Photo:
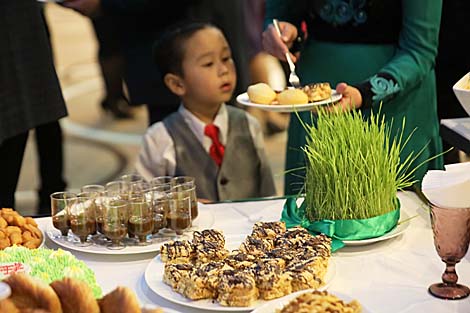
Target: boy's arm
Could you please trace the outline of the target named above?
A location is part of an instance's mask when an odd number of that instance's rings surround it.
[[[135,166],[136,171],[148,181],[152,178],[157,176],[174,175],[176,165],[174,144],[164,125],[160,122],[150,127],[143,138],[139,154],[136,161]]]

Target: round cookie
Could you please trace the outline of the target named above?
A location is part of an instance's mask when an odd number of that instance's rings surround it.
[[[249,98],[251,102],[261,104],[271,104],[276,98],[276,94],[274,91],[268,84],[264,83],[256,83],[258,84],[251,85],[248,87],[247,92]]]
[[[277,99],[280,105],[304,104],[307,104],[309,100],[307,94],[303,91],[299,89],[285,89],[277,95]]]

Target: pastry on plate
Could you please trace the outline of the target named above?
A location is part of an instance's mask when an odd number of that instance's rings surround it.
[[[278,235],[283,235],[286,231],[286,226],[284,222],[280,221],[275,221],[277,222],[256,222],[253,227],[252,230],[252,236],[260,239],[265,238],[275,239]]]
[[[164,269],[163,282],[170,286],[177,291],[179,282],[184,278],[189,276],[193,270],[194,266],[190,263],[166,263]]]
[[[231,270],[225,270],[220,275],[220,280],[217,286],[217,299],[221,305],[226,306],[248,307],[253,305],[253,304],[258,298],[259,292],[254,278],[252,274],[247,272],[238,272]]]
[[[2,281],[9,285],[11,289],[11,294],[9,298],[19,310],[23,311],[25,310],[40,309],[52,313],[62,313],[61,303],[57,295],[51,287],[45,283],[24,273],[13,273]]]
[[[303,90],[295,88],[290,88],[282,91],[277,95],[277,100],[280,105],[285,105],[302,104],[306,104],[310,101],[308,96]]]
[[[362,309],[360,304],[356,299],[348,303],[342,300],[336,296],[325,291],[312,291],[310,292],[303,293],[290,301],[281,309],[276,310],[276,313],[325,313],[329,312],[344,313],[361,313]]]
[[[98,301],[101,313],[141,313],[141,309],[137,298],[135,294],[130,288],[126,287],[119,286],[111,292],[107,294],[102,298]]]
[[[302,88],[303,91],[307,94],[309,102],[313,102],[325,100],[331,97],[331,88],[329,83],[328,82],[324,82],[322,83],[315,83],[307,85]]]
[[[189,241],[185,240],[179,241],[170,241],[162,245],[160,249],[160,257],[163,262],[180,263],[185,263],[189,262],[192,256],[193,248],[192,250],[192,245]]]
[[[250,85],[247,90],[247,94],[251,102],[261,104],[271,104],[276,98],[276,93],[268,84],[264,83],[258,83],[256,84]]]
[[[54,290],[60,300],[63,312],[72,313],[79,313],[83,312],[92,313],[100,313],[100,309],[91,289],[85,282],[77,279],[74,279],[67,277],[61,280],[53,281],[50,285]]]

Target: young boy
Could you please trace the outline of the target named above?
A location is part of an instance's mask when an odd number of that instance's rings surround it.
[[[181,99],[181,105],[178,111],[149,127],[143,139],[143,143],[136,165],[136,170],[149,181],[152,177],[165,175],[174,176],[185,175],[195,177],[198,198],[213,200],[240,199],[276,195],[271,169],[265,155],[261,128],[256,119],[240,109],[224,104],[231,99],[236,80],[236,71],[229,46],[221,30],[210,24],[193,22],[170,27],[155,45],[154,58],[161,72],[166,86]]]

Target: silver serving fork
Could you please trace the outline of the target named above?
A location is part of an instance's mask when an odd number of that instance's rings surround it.
[[[295,65],[290,56],[290,54],[288,51],[285,55],[290,69],[289,82],[293,87],[297,88],[301,87],[299,78],[295,72]],[[279,36],[281,38],[281,34],[278,21],[277,19],[273,19],[273,24]]]

